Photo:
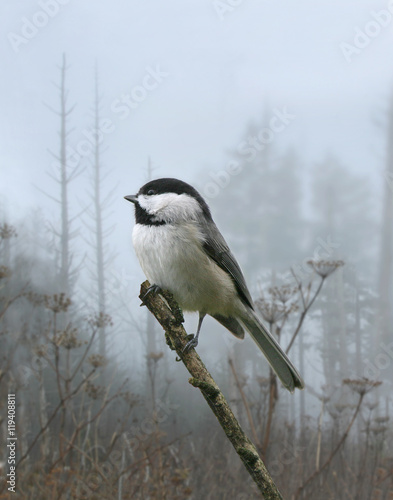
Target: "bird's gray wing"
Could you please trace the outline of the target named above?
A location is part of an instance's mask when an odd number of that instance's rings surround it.
[[[230,275],[242,301],[252,309],[254,309],[253,302],[245,281],[243,274],[235,258],[231,252],[225,240],[212,220],[208,223],[203,222],[201,225],[201,229],[203,237],[203,248],[207,255],[222,269]]]

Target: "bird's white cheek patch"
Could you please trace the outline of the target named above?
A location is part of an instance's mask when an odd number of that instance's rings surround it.
[[[151,215],[155,215],[161,219],[174,222],[179,221],[186,221],[190,219],[195,219],[196,215],[200,213],[201,209],[198,202],[192,197],[185,194],[167,193],[149,196],[143,195],[138,195],[138,201],[141,207]]]
[[[139,195],[138,198],[138,202],[141,207],[149,213],[151,214],[155,214],[163,208],[163,200],[159,197],[162,195],[149,196],[143,195]]]

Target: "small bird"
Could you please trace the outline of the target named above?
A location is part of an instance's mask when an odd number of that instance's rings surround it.
[[[284,386],[292,393],[295,387],[300,389],[304,388],[304,382],[278,343],[256,315],[253,302],[240,267],[214,222],[208,205],[195,188],[180,180],[172,178],[161,178],[149,182],[142,186],[137,194],[123,197],[135,205],[135,224],[132,235],[133,245],[142,268],[151,285],[147,293],[157,292],[161,289],[170,291],[181,308],[185,311],[199,311],[199,320],[196,335],[185,345],[185,351],[197,346],[203,319],[208,313],[238,338],[244,339],[244,330],[248,331],[263,353]]]

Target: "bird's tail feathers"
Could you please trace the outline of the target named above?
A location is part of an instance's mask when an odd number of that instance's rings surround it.
[[[253,310],[248,309],[247,314],[240,318],[241,322],[257,344],[267,359],[270,365],[286,388],[292,393],[296,387],[300,389],[304,389],[304,383],[301,377],[283,350],[266,327],[261,322]]]

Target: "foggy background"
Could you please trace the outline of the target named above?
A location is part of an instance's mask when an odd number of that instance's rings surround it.
[[[103,385],[128,379],[127,386],[138,402],[127,428],[154,412],[154,398],[169,398],[178,408],[166,421],[168,436],[203,433],[205,427],[214,426],[216,440],[225,440],[198,393],[188,386],[186,372],[166,347],[163,332],[139,306],[139,287],[144,278],[132,248],[133,208],[122,196],[136,193],[148,179],[175,176],[193,185],[210,205],[213,217],[243,269],[254,299],[269,298],[269,286],[297,285],[290,271],[291,266],[305,287],[312,278],[315,291],[319,277],[306,262],[312,260],[345,261],[327,279],[304,323],[289,355],[304,377],[306,390],[290,396],[281,391],[276,415],[299,432],[317,428],[323,393],[338,405],[351,399],[338,392],[343,379],[369,378],[384,383],[373,391],[376,418],[388,418],[391,411],[392,354],[382,347],[391,345],[391,225],[393,221],[393,87],[391,58],[393,15],[391,2],[360,1],[298,2],[237,1],[107,2],[51,0],[14,2],[3,0],[0,24],[2,33],[0,94],[1,172],[0,222],[13,226],[19,235],[3,246],[2,263],[14,271],[4,289],[10,299],[28,282],[28,290],[42,295],[66,292],[71,299],[74,319],[101,311],[111,316],[114,325],[102,328],[91,349],[107,358],[106,375],[98,379]],[[257,401],[256,377],[268,377],[268,366],[249,339],[239,342],[212,320],[207,320],[197,350],[236,408],[241,424],[248,425],[228,364],[228,357],[236,359],[250,400]],[[44,331],[39,312],[29,334],[26,324],[31,317],[21,301],[7,311],[3,327],[9,336],[3,352],[15,352],[12,384],[24,370],[19,404],[28,405],[26,392],[46,393],[48,414],[55,395],[32,377],[37,369],[31,347]],[[67,173],[77,173],[67,186],[69,230],[67,276],[61,276],[61,194],[59,182],[60,116],[59,84],[64,56],[66,64],[67,109],[75,107],[67,117]],[[96,83],[98,87],[100,191],[102,198],[103,255],[101,288],[97,286],[96,194],[93,187]],[[292,312],[279,341],[287,347],[302,309]],[[370,478],[390,453],[377,445],[372,470],[360,463],[358,471],[369,470]],[[20,353],[14,332],[23,330],[29,340]],[[115,427],[101,421],[102,446]],[[189,333],[196,331],[197,315],[187,315],[186,326]],[[364,446],[360,415],[357,433],[352,446]],[[179,493],[179,498],[208,498],[207,492]],[[326,426],[337,429],[334,418],[326,415]],[[48,383],[50,366],[46,365],[41,374]],[[392,435],[387,423],[384,436]]]

